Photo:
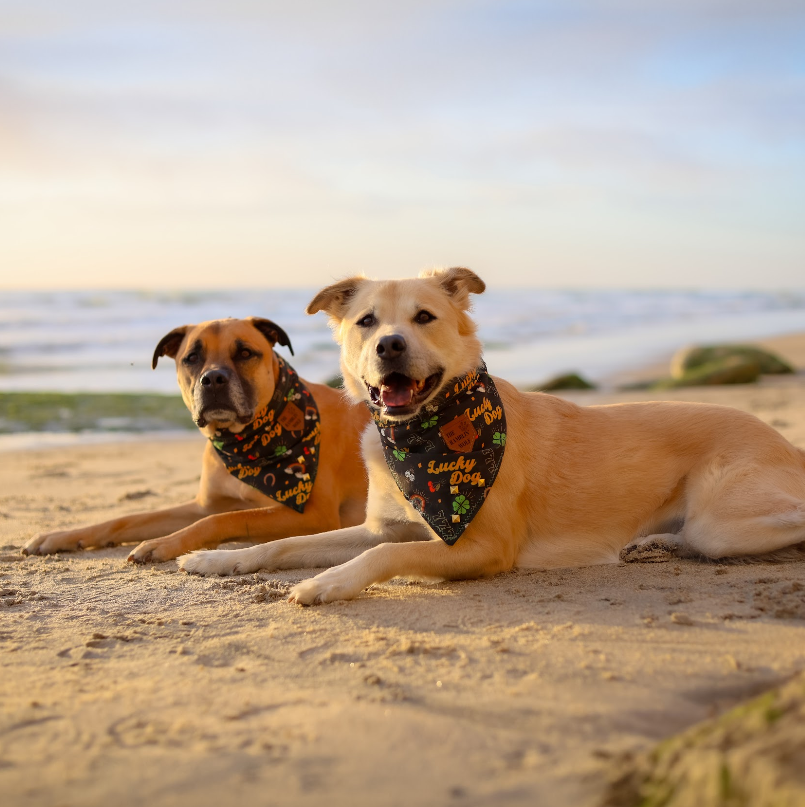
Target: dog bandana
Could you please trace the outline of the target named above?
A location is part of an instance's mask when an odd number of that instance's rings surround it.
[[[230,474],[280,503],[302,513],[311,492],[317,473],[320,426],[318,407],[312,395],[290,365],[277,355],[279,374],[271,401],[242,432],[235,434],[226,429],[216,432],[211,441]]]
[[[440,394],[409,421],[399,422],[384,420],[379,413],[372,413],[380,434],[386,461],[400,491],[431,527],[449,545],[453,545],[461,536],[484,502],[496,478],[504,455],[506,440],[506,419],[503,404],[493,381],[483,363],[479,368],[451,381]]]

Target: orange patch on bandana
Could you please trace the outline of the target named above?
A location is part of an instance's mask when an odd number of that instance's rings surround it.
[[[288,401],[277,419],[281,426],[288,431],[294,432],[303,430],[305,423],[304,413],[294,404]]]
[[[478,434],[472,422],[466,413],[462,413],[444,426],[440,428],[440,432],[448,447],[457,452],[467,452],[471,451],[477,438]]]

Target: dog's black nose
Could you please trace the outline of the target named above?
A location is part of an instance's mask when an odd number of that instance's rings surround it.
[[[227,385],[229,381],[229,373],[227,370],[220,368],[216,368],[207,371],[201,376],[200,381],[201,385],[206,387],[209,386],[218,387]]]
[[[390,360],[398,357],[407,349],[406,341],[402,335],[394,334],[380,338],[376,348],[377,353],[383,360]]]

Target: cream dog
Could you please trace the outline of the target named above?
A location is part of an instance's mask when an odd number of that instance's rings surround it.
[[[304,605],[353,598],[369,585],[397,577],[435,580],[486,577],[516,567],[551,568],[601,564],[642,558],[660,550],[683,555],[723,558],[772,553],[805,541],[805,453],[755,417],[724,406],[662,402],[583,407],[546,394],[521,392],[505,381],[494,379],[505,414],[505,455],[485,501],[454,545],[448,545],[425,519],[421,502],[400,492],[407,483],[394,469],[389,453],[389,432],[429,423],[429,407],[481,364],[481,345],[469,313],[469,294],[484,292],[484,282],[466,268],[424,272],[419,278],[390,281],[351,278],[321,290],[307,308],[308,312],[327,311],[342,351],[341,365],[348,393],[368,404],[385,433],[372,424],[364,432],[363,451],[370,482],[365,524],[314,536],[293,537],[249,549],[195,553],[179,559],[183,570],[204,574],[226,574],[305,567],[335,566],[293,587],[290,600]],[[474,423],[479,412],[468,407],[467,415]],[[406,448],[395,451],[407,462]],[[461,450],[452,454],[457,469]]]

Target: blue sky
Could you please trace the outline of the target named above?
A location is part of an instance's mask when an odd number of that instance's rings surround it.
[[[496,285],[805,287],[805,5],[781,0],[565,2],[310,2],[81,2],[0,2],[0,285],[7,287],[316,285],[357,270],[379,276],[402,276],[432,265],[468,264]]]

